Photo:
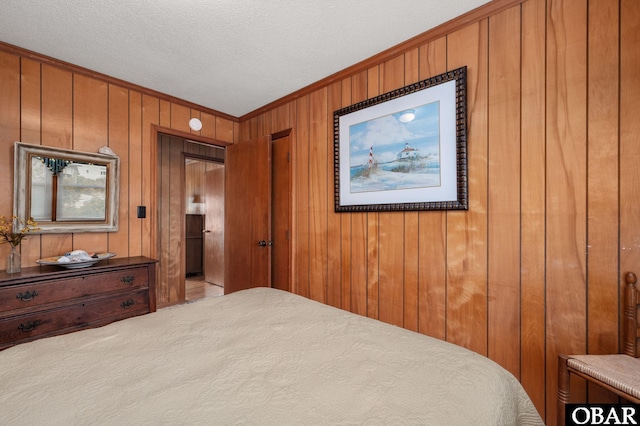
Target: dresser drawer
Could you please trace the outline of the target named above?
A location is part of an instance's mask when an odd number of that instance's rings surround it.
[[[0,311],[6,313],[8,311],[72,299],[86,297],[108,292],[128,289],[145,288],[149,286],[148,268],[133,268],[98,274],[93,274],[64,279],[59,279],[15,286],[0,289]]]
[[[0,346],[10,343],[18,343],[23,339],[32,340],[36,337],[45,337],[46,335],[61,334],[87,327],[98,325],[102,322],[107,323],[128,317],[143,314],[149,312],[148,290],[141,290],[137,292],[127,293],[111,297],[93,299],[85,303],[78,303],[69,305],[62,308],[41,311],[9,318],[0,321]]]
[[[156,311],[155,279],[157,261],[141,256],[134,257],[114,258],[99,262],[91,267],[65,270],[56,266],[43,266],[23,268],[21,272],[16,274],[7,274],[0,270],[0,350],[40,338],[69,333],[87,328],[103,326],[112,322]]]

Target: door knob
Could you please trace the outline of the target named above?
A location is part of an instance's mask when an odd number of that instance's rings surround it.
[[[208,230],[203,230],[202,233],[209,233],[212,231]]]
[[[263,247],[267,246],[267,242],[264,240],[262,240],[258,242],[258,245],[261,247]]]

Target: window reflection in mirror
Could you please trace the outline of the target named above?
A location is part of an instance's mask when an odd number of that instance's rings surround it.
[[[38,224],[41,233],[92,232],[112,232],[118,230],[118,196],[119,160],[118,156],[96,153],[88,153],[27,144],[15,142],[14,215],[21,221],[32,217]]]
[[[106,212],[107,172],[107,166],[103,164],[96,164],[80,162],[56,158],[43,157],[33,155],[31,159],[31,181],[30,214],[36,222],[53,221],[104,221]]]

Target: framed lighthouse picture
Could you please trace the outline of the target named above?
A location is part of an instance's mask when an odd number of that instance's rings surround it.
[[[466,98],[466,66],[401,88],[336,111],[334,117],[335,212],[442,210],[464,210],[468,208],[467,181]]]

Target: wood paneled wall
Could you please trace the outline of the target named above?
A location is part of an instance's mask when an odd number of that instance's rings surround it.
[[[157,203],[157,132],[162,129],[188,137],[214,139],[225,145],[235,142],[239,132],[239,124],[237,119],[178,99],[4,44],[0,43],[0,189],[0,215],[11,216],[13,203],[13,149],[15,141],[92,152],[106,145],[113,149],[121,160],[119,230],[114,233],[94,233],[33,235],[25,239],[21,245],[23,267],[34,266],[37,259],[76,249],[114,252],[119,256],[143,256],[157,257],[156,237]],[[159,305],[175,302],[164,295],[173,294],[176,290],[160,285],[158,289]],[[198,117],[204,123],[200,132],[189,131],[188,122],[191,117]],[[138,205],[147,205],[147,219],[139,219],[135,216]],[[0,259],[4,259],[9,249],[6,245],[0,245]]]
[[[453,26],[450,32],[426,32],[422,38],[366,61],[273,105],[241,118],[241,141],[292,127],[294,131],[294,292],[335,306],[459,344],[495,360],[519,378],[548,424],[555,424],[558,353],[611,353],[619,349],[621,278],[627,270],[640,271],[640,187],[640,125],[640,3],[636,0],[520,0],[478,19]],[[443,212],[333,213],[333,111],[465,64],[468,68],[469,210]],[[584,397],[585,385],[577,381],[573,388]],[[590,397],[609,398],[591,388]]]
[[[14,141],[92,151],[107,144],[122,158],[120,229],[117,233],[31,236],[22,243],[23,265],[31,265],[36,259],[78,248],[113,251],[121,255],[155,255],[156,159],[155,132],[158,127],[189,134],[188,119],[195,116],[204,121],[200,135],[230,143],[291,128],[294,141],[294,291],[313,299],[456,343],[496,360],[518,377],[548,424],[555,424],[557,353],[614,352],[619,348],[621,278],[626,270],[640,270],[640,196],[640,120],[640,3],[636,0],[497,0],[468,16],[413,39],[240,119],[240,125],[235,118],[0,43],[0,208],[0,214],[11,215],[13,174],[12,153]],[[459,212],[333,213],[333,111],[465,64],[468,68],[469,211]],[[137,205],[147,205],[148,220],[134,217]],[[9,249],[0,245],[0,260]],[[590,388],[590,395],[607,398]],[[587,392],[578,381],[573,388]]]

